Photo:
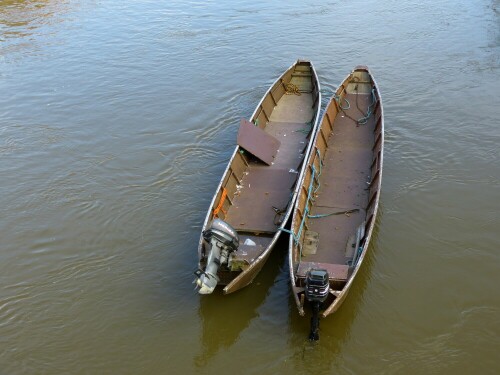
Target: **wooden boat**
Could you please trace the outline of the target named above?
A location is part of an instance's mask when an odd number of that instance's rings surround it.
[[[198,248],[199,263],[195,281],[201,294],[211,294],[216,285],[223,285],[225,294],[233,292],[249,284],[263,267],[289,218],[298,192],[298,183],[304,174],[305,158],[308,153],[317,127],[321,102],[320,86],[316,72],[311,62],[298,60],[277,79],[258,104],[249,121],[241,119],[236,148],[217,188],[204,222]]]
[[[329,102],[324,112],[308,158],[306,169],[292,217],[289,258],[290,274],[293,293],[300,315],[305,315],[305,306],[310,306],[313,314],[310,339],[318,339],[319,312],[323,318],[336,311],[344,300],[365,257],[373,230],[379,202],[383,161],[384,127],[382,102],[377,85],[368,68],[364,66],[358,66],[346,77]]]

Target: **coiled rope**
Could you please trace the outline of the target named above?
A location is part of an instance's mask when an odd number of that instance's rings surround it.
[[[298,86],[292,83],[288,83],[286,84],[285,85],[285,94],[288,95],[295,95],[300,96],[301,94]]]

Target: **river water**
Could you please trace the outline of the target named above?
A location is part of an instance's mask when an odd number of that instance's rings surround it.
[[[0,0],[0,374],[500,374],[500,252],[500,130],[500,1],[318,0],[239,1]],[[385,160],[380,212],[368,257],[342,309],[321,322],[321,340],[315,344],[307,341],[309,321],[298,316],[288,285],[286,242],[280,244],[254,284],[233,295],[201,297],[192,290],[200,228],[212,196],[233,149],[240,117],[248,117],[270,84],[299,57],[313,60],[321,80],[324,105],[343,78],[358,64],[368,65],[378,82],[384,102],[386,131]]]

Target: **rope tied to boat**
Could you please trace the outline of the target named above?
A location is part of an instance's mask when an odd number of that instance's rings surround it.
[[[368,107],[367,114],[358,119],[353,118],[345,112],[347,110],[351,108],[349,101],[345,97],[345,93],[342,98],[342,93],[345,92],[345,88],[343,85],[340,94],[334,94],[334,98],[340,111],[347,117],[356,123],[356,125],[365,125],[373,114],[372,110],[376,101],[375,88],[372,88],[371,93],[372,102]],[[363,112],[358,104],[358,85],[356,84],[354,89],[356,92],[356,106],[359,111],[363,114]],[[349,83],[355,83],[360,80],[356,77],[353,77]],[[342,106],[342,100],[347,103],[346,107]]]
[[[271,207],[275,213],[273,220],[274,225],[278,226],[278,227],[282,224],[284,216],[286,213],[288,207],[288,203],[287,206],[285,208],[281,209],[277,207],[273,206],[271,206]]]
[[[322,218],[337,215],[346,215],[348,218],[351,213],[359,212],[361,210],[357,209],[349,209],[351,210],[341,211],[326,214],[308,215],[309,218]]]
[[[301,94],[301,93],[298,86],[292,83],[289,83],[285,84],[285,94],[288,95],[295,95],[300,96]]]
[[[313,162],[311,166],[312,171],[309,186],[307,192],[307,197],[304,208],[304,213],[301,220],[297,234],[290,230],[288,230],[283,227],[277,229],[289,234],[293,237],[294,243],[298,246],[299,250],[300,258],[302,257],[302,247],[300,243],[300,240],[305,221],[309,216],[310,208],[310,203],[314,201],[314,194],[316,194],[320,187],[319,176],[321,175],[323,162],[322,161],[320,152],[318,148],[316,148],[316,154],[318,161],[319,170],[317,170]]]
[[[367,114],[363,117],[357,120],[357,123],[360,125],[365,125],[373,113],[372,112],[373,107],[376,102],[375,90],[373,87],[371,91],[372,101],[368,108]]]
[[[350,109],[350,105],[349,101],[345,98],[345,94],[343,98],[342,96],[342,92],[345,92],[345,88],[346,87],[342,86],[342,91],[338,94],[334,93],[333,97],[337,105],[341,111],[345,113],[344,111]],[[343,100],[346,102],[346,106],[344,108],[342,105],[342,100]]]
[[[223,187],[222,190],[221,198],[220,198],[218,206],[213,210],[213,216],[214,218],[218,218],[219,217],[218,215],[221,210],[226,216],[227,214],[227,212],[223,209],[223,205],[227,196],[227,192],[226,188]]]

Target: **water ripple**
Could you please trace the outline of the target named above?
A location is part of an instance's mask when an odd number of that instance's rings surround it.
[[[244,368],[242,373],[399,373],[406,372],[475,373],[499,370],[494,350],[498,345],[498,206],[500,186],[497,96],[499,77],[499,6],[497,0],[426,2],[395,1],[246,1],[239,3],[173,0],[164,2],[2,0],[0,4],[0,192],[1,250],[0,331],[2,371],[9,374],[40,373],[174,373],[220,374],[240,368],[250,354],[260,361]],[[324,106],[341,80],[358,64],[370,65],[383,93],[386,131],[382,200],[369,255],[344,305],[337,313],[321,322],[321,342],[306,342],[309,320],[299,317],[287,286],[286,246],[270,260],[252,286],[233,295],[204,299],[193,293],[192,278],[201,226],[215,189],[235,147],[240,117],[248,118],[271,83],[297,58],[311,59],[320,73]]]

